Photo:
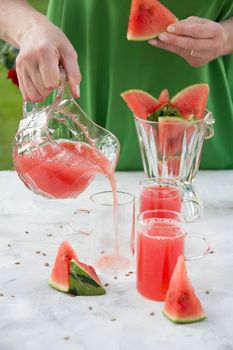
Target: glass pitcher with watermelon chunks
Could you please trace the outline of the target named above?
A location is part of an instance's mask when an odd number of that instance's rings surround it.
[[[184,189],[184,194],[186,202],[190,202],[190,206],[187,205],[186,210],[191,212],[186,216],[196,218],[202,214],[194,211],[199,207],[192,204],[196,202],[201,207],[200,199],[196,190],[193,186],[193,181],[195,178],[199,167],[204,140],[210,138],[214,135],[214,131],[213,127],[214,119],[211,112],[206,111],[203,119],[196,120],[194,117],[189,120],[183,118],[172,116],[157,117],[157,121],[134,117],[140,147],[144,170],[146,174],[149,178],[153,177],[158,178],[174,178],[181,182]]]
[[[75,198],[86,188],[98,172],[111,177],[115,169],[117,162],[120,148],[118,139],[111,133],[93,122],[84,112],[70,94],[69,89],[65,88],[66,84],[66,77],[64,71],[61,69],[61,84],[57,91],[57,95],[51,105],[39,107],[31,103],[24,103],[24,114],[13,142],[13,159],[16,171],[21,179],[30,190],[37,194],[43,195],[48,198]]]

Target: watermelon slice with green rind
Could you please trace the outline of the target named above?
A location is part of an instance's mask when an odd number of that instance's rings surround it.
[[[129,40],[133,40],[137,41],[148,40],[157,37],[161,33],[165,31],[170,24],[174,23],[178,20],[170,10],[157,0],[132,0],[131,5],[128,27],[127,38]]]
[[[88,296],[101,295],[106,294],[106,290],[104,288],[93,267],[83,263],[74,259],[71,260],[70,269],[70,292],[73,294],[83,296]]]
[[[206,316],[199,300],[195,293],[194,289],[188,277],[186,269],[184,257],[180,256],[178,260],[170,281],[169,288],[166,296],[163,310],[163,314],[170,320],[175,323],[191,323],[200,321],[205,320]]]
[[[48,280],[49,285],[58,290],[64,292],[68,292],[69,290],[69,281],[70,267],[70,263],[72,259],[78,259],[75,252],[68,242],[67,241],[63,241],[60,245],[58,249],[55,261],[49,281]]]
[[[209,92],[209,86],[205,82],[200,84],[195,84],[187,87],[175,95],[171,100],[171,105],[177,108],[180,112],[186,119],[190,118],[190,115],[194,115],[197,120],[204,118],[207,103]]]
[[[131,89],[133,90],[128,90],[122,93],[121,96],[135,116],[139,117],[140,118],[145,119],[150,115],[155,112],[155,111],[160,105],[159,101],[147,92],[137,89]]]

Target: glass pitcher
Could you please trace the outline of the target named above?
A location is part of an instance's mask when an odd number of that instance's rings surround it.
[[[61,71],[61,84],[57,91],[57,94],[52,104],[48,106],[36,107],[36,105],[31,103],[24,103],[24,108],[23,119],[19,122],[19,127],[13,142],[13,159],[16,171],[21,179],[30,190],[37,194],[43,195],[48,198],[75,198],[87,187],[97,173],[102,173],[110,177],[114,171],[118,160],[120,144],[117,138],[111,133],[90,120],[71,95],[66,84],[66,78],[63,71]]]
[[[215,121],[211,112],[206,111],[204,118],[200,120],[185,121],[172,121],[165,118],[162,122],[144,120],[135,116],[134,118],[140,147],[144,170],[148,178],[174,178],[180,182],[184,190],[185,201],[190,203],[186,210],[188,211],[187,216],[192,216],[197,217],[201,215],[201,211],[197,213],[195,203],[201,207],[201,202],[198,194],[196,190],[193,186],[193,181],[195,178],[199,167],[204,140],[210,138],[214,135],[213,125]]]

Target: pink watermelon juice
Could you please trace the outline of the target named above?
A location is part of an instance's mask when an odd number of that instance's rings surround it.
[[[16,169],[24,183],[35,192],[50,198],[72,198],[76,197],[83,192],[93,178],[98,173],[103,173],[112,178],[113,175],[111,164],[103,154],[95,148],[81,142],[75,142],[67,140],[58,140],[53,143],[48,143],[37,149],[33,149],[30,154],[26,154],[22,155],[18,154],[14,157],[14,161]],[[114,185],[114,180],[109,181]]]
[[[35,148],[28,154],[21,155],[19,154],[14,155],[14,161],[15,167],[20,177],[28,188],[34,192],[49,198],[65,199],[66,198],[74,198],[84,191],[96,174],[101,173],[108,177],[113,193],[113,214],[115,225],[115,256],[106,256],[106,265],[115,263],[122,264],[119,248],[119,238],[117,218],[117,202],[116,183],[111,162],[99,151],[95,148],[85,143],[60,139],[51,143],[47,143],[39,148]]]
[[[182,254],[184,254],[184,233],[174,220],[170,220],[151,218],[146,220],[146,227],[142,230],[139,229],[137,237],[137,290],[144,296],[150,299],[160,301],[164,301],[168,289],[170,280],[178,258]]]
[[[140,195],[140,212],[148,210],[160,209],[173,210],[171,211],[181,212],[182,196],[180,188],[178,187],[167,185],[152,184],[146,185],[142,183]]]

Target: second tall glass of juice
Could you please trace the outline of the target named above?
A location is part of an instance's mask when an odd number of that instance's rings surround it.
[[[186,196],[186,193],[183,189],[182,185],[179,181],[174,179],[158,178],[149,178],[140,182],[140,196],[139,211],[142,212],[148,210],[155,210],[159,209],[175,211],[175,212],[182,213],[184,217],[186,222],[191,222],[197,219],[201,214],[201,208],[200,204],[193,199]]]

